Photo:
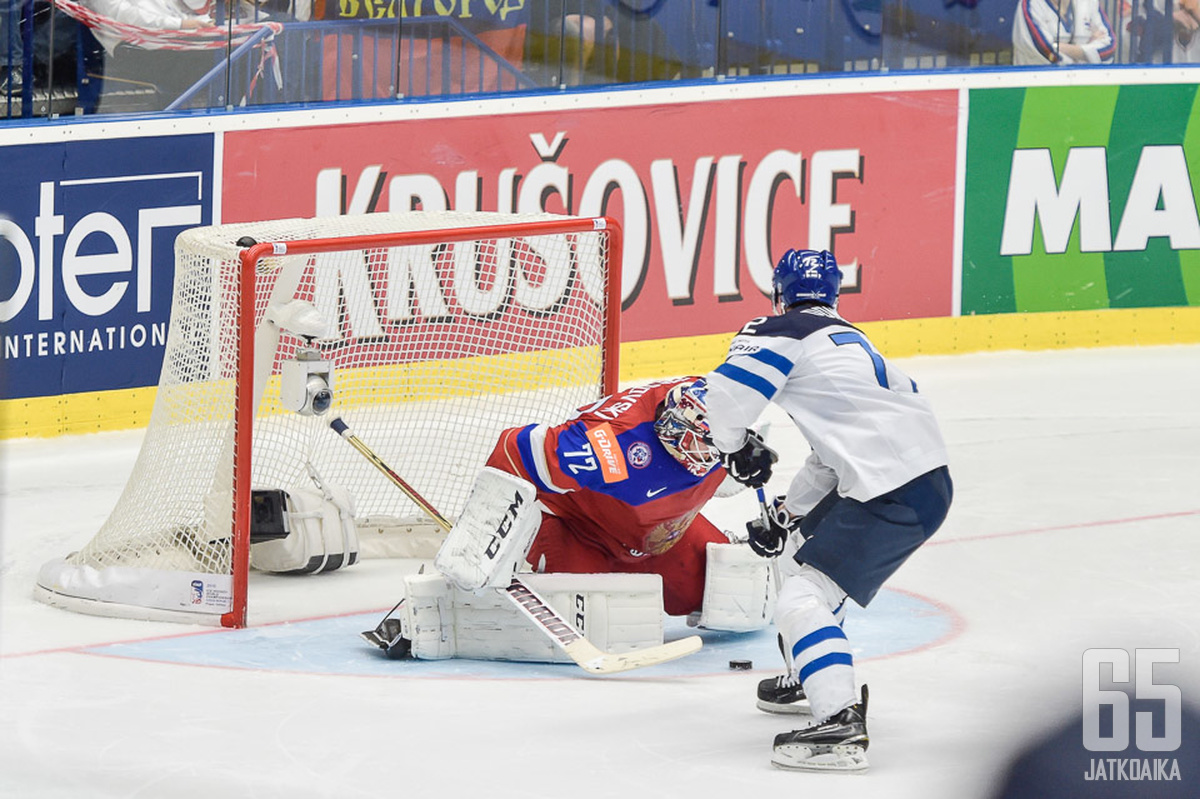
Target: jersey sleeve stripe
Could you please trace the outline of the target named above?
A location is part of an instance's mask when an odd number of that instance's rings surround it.
[[[566,493],[564,489],[559,488],[553,484],[544,451],[546,428],[541,425],[530,425],[517,432],[517,444],[524,468],[539,491],[554,493]]]
[[[1116,52],[1115,39],[1110,23],[1102,7],[1097,9],[1103,26],[1107,34],[1108,42],[1103,48],[1098,51],[1098,56],[1102,61],[1106,61],[1114,57]]]
[[[794,367],[794,363],[790,360],[774,351],[762,349],[747,355],[777,370],[785,377],[789,375]]]
[[[1030,34],[1032,42],[1039,53],[1053,64],[1059,59],[1057,51],[1038,25],[1030,4],[1038,0],[1021,0],[1020,6],[1024,21]]]
[[[745,369],[726,362],[716,368],[715,372],[734,382],[747,387],[757,392],[769,400],[773,398],[777,391],[777,387],[768,380]]]

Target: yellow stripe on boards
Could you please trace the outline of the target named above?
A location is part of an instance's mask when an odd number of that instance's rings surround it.
[[[1035,350],[1200,343],[1200,307],[1183,307],[985,315],[884,321],[857,324],[885,356],[893,358],[1006,350]],[[722,363],[734,331],[724,334],[624,343],[621,348],[621,382],[637,382],[670,375],[704,374]]]
[[[357,408],[384,398],[389,402],[449,400],[478,394],[480,385],[487,385],[492,392],[529,391],[580,386],[600,371],[600,347],[592,346],[421,362],[400,365],[334,369],[334,390],[339,409]],[[156,387],[138,389],[80,393],[51,397],[0,401],[0,439],[53,436],[146,427],[158,392]],[[171,394],[171,406],[178,421],[208,421],[226,416],[233,400],[233,386],[227,381],[193,383],[176,387]],[[273,376],[264,390],[265,413],[279,413],[280,377]]]
[[[1005,350],[1033,350],[1200,343],[1200,307],[1183,307],[985,315],[872,322],[859,325],[885,356],[895,358]],[[0,401],[0,439],[53,436],[144,427],[148,422],[157,390],[145,388]],[[733,332],[721,334],[622,343],[620,378],[622,383],[641,382],[671,375],[704,374],[723,361]],[[550,383],[551,367],[531,361],[524,375],[509,370],[495,376],[504,390],[517,390]],[[457,390],[443,372],[427,363],[410,367],[424,380],[441,384],[437,391],[452,395]],[[349,390],[351,385],[370,385],[374,376],[347,371],[334,386]],[[579,352],[567,350],[562,358],[578,357]],[[597,357],[592,351],[584,359]]]
[[[155,386],[143,388],[81,393],[47,397],[7,400],[0,400],[0,439],[32,437],[48,437],[144,427],[148,423],[157,393]]]

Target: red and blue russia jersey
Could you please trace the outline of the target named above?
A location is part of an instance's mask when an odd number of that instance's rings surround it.
[[[564,520],[580,537],[623,560],[632,561],[665,552],[676,543],[724,479],[726,471],[718,465],[703,476],[693,475],[662,446],[653,430],[659,405],[673,386],[696,378],[684,378],[635,387],[607,397],[579,411],[575,417],[559,426],[533,425],[505,430],[488,464],[530,480],[538,488],[538,499],[550,513]]]

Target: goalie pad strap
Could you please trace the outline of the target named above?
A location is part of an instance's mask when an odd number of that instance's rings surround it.
[[[478,474],[465,507],[434,559],[434,566],[455,585],[464,591],[475,591],[487,587],[502,588],[508,586],[524,559],[541,524],[541,512],[536,503],[536,488],[527,480],[491,467],[484,467]]]
[[[434,660],[452,657],[531,662],[570,662],[570,658],[498,590],[479,593],[461,591],[440,574],[407,575],[402,620],[402,634],[411,640],[411,654],[418,659]],[[521,574],[521,579],[592,643],[606,651],[623,653],[663,643],[662,582],[657,574]]]
[[[765,628],[772,620],[778,588],[772,567],[772,561],[758,556],[746,544],[729,544],[710,542],[706,546],[706,573],[702,609],[695,625],[707,629],[734,632],[747,632]]]

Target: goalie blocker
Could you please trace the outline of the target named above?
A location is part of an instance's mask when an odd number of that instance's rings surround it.
[[[477,591],[484,588],[506,588],[524,563],[525,557],[540,526],[541,511],[536,499],[536,487],[527,480],[491,467],[484,467],[478,474],[461,516],[456,521],[434,559],[436,569],[462,591]]]

